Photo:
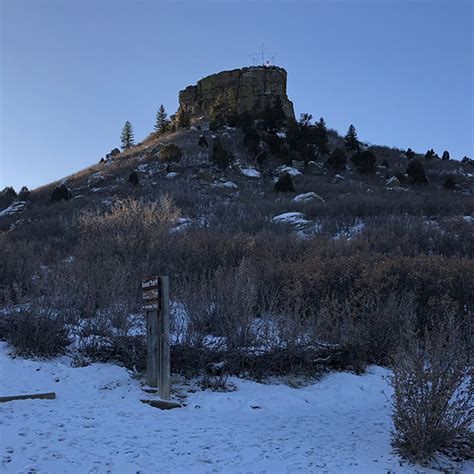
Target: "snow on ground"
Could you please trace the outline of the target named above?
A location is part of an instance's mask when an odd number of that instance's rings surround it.
[[[4,217],[12,215],[20,212],[24,210],[28,202],[24,201],[17,201],[13,203],[8,207],[1,211],[0,212],[0,217]]]
[[[243,175],[250,178],[259,178],[261,177],[261,173],[257,170],[253,168],[241,168],[240,170]]]
[[[333,237],[336,240],[346,238],[344,239],[351,240],[355,236],[363,231],[365,227],[365,223],[360,219],[356,219],[353,225],[345,225],[341,227],[338,231]]]
[[[302,174],[299,170],[293,167],[289,166],[281,166],[276,169],[276,172],[280,175],[284,173],[288,173],[289,175],[293,177],[298,176]]]
[[[312,222],[308,220],[303,213],[299,212],[288,212],[286,213],[280,214],[272,218],[273,222],[280,223],[289,224],[294,225],[299,227],[304,226]]]
[[[314,385],[298,389],[282,385],[265,385],[233,378],[237,391],[226,393],[204,391],[188,392],[193,385],[182,381],[173,385],[173,395],[187,392],[186,407],[168,411],[162,411],[141,403],[139,399],[152,397],[142,391],[138,380],[123,368],[109,364],[95,364],[80,368],[71,367],[71,359],[65,357],[49,361],[36,361],[9,357],[9,346],[0,342],[0,394],[6,395],[48,391],[56,391],[56,400],[25,400],[0,403],[0,463],[2,472],[95,473],[103,472],[122,473],[174,472],[183,473],[226,472],[271,473],[294,472],[357,473],[417,473],[433,471],[404,464],[391,452],[389,437],[390,428],[389,403],[383,392],[389,393],[385,369],[371,367],[365,376],[335,372]]]
[[[307,192],[309,193],[300,194],[296,195],[292,200],[294,202],[309,202],[314,200],[318,200],[322,202],[325,202],[323,198],[313,192]]]

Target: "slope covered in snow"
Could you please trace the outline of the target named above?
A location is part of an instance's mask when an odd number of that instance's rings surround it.
[[[164,412],[141,403],[139,399],[151,396],[141,390],[140,383],[123,368],[107,364],[95,364],[80,368],[72,368],[70,358],[62,358],[51,361],[35,361],[9,357],[9,346],[0,343],[0,391],[2,395],[54,391],[58,394],[56,400],[29,400],[0,403],[2,472],[119,472],[326,472],[330,473],[431,472],[427,469],[402,464],[391,451],[389,439],[390,426],[389,405],[386,395],[390,393],[385,380],[386,370],[373,366],[365,376],[340,373],[331,374],[318,383],[304,388],[297,389],[282,385],[265,385],[233,378],[237,391],[222,393],[202,391],[191,383],[174,380],[172,396],[187,395],[184,408]]]

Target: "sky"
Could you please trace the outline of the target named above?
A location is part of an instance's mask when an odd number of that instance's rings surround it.
[[[155,113],[162,103],[170,115],[177,110],[179,90],[212,73],[252,65],[252,54],[260,50],[262,41],[267,51],[276,52],[275,63],[288,71],[288,94],[297,114],[307,112],[318,118],[323,115],[328,126],[343,134],[353,122],[362,141],[423,151],[433,147],[440,155],[447,148],[453,158],[474,157],[473,130],[473,50],[474,0],[272,0],[128,1],[110,0],[0,0],[1,47],[0,52],[0,189],[7,185],[33,188],[59,179],[95,163],[113,148],[120,145],[120,132],[125,121],[130,120],[134,127],[136,140],[142,140],[153,128]]]

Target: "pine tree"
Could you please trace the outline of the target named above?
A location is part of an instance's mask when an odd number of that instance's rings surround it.
[[[177,122],[178,126],[182,128],[186,128],[190,126],[190,116],[187,107],[183,106],[181,106],[178,111],[177,116]]]
[[[22,201],[30,200],[29,199],[30,197],[30,193],[29,189],[25,186],[23,186],[20,191],[18,195],[18,198]]]
[[[335,148],[329,157],[326,163],[327,166],[333,168],[336,172],[345,169],[347,162],[347,158],[345,153],[343,149],[341,148]]]
[[[358,139],[357,134],[355,127],[351,124],[349,127],[344,139],[345,147],[349,152],[356,152],[360,150],[360,143]]]
[[[322,116],[315,126],[315,142],[318,154],[323,156],[329,154],[328,141],[328,134],[326,125],[325,121]]]
[[[267,104],[263,111],[261,115],[263,122],[264,129],[270,132],[275,132],[281,130],[286,121],[286,116],[283,108],[283,104],[280,95],[277,95],[271,105]]]
[[[154,128],[155,132],[159,135],[163,135],[165,133],[169,130],[169,122],[167,118],[167,114],[163,105],[160,105],[159,109],[156,115],[156,120]]]
[[[408,148],[405,153],[406,156],[409,160],[414,158],[416,154],[415,153],[411,148]]]
[[[449,151],[445,150],[443,153],[442,158],[442,160],[450,160],[450,156]]]
[[[134,144],[134,134],[132,124],[127,120],[124,125],[123,129],[122,130],[121,138],[122,150],[125,150],[131,148]]]
[[[275,191],[284,193],[287,192],[295,192],[295,190],[292,179],[291,175],[287,173],[283,173],[279,178],[275,184],[274,187]]]
[[[139,183],[139,177],[137,172],[136,171],[132,171],[129,175],[128,180],[131,184],[136,185],[140,184]]]
[[[370,150],[363,150],[365,151],[360,151],[356,153],[351,157],[351,161],[353,162],[356,167],[358,172],[364,174],[374,174],[376,171],[376,155]]]
[[[215,139],[213,146],[213,150],[211,159],[213,163],[219,167],[219,168],[224,169],[228,167],[233,157],[232,153],[225,149],[222,143],[219,139]]]
[[[407,167],[406,172],[412,184],[422,184],[427,182],[427,180],[423,166],[420,161],[416,160],[410,160]]]

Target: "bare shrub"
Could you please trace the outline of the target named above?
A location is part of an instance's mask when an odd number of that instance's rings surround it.
[[[183,299],[188,310],[189,318],[188,333],[187,338],[192,344],[202,345],[206,336],[215,336],[222,339],[222,344],[212,344],[217,348],[231,350],[248,346],[252,341],[253,334],[251,328],[256,302],[256,292],[252,277],[245,262],[242,262],[238,268],[234,269],[219,268],[212,277],[203,277],[188,284],[189,292]]]
[[[432,459],[439,451],[451,448],[457,443],[465,443],[472,434],[471,429],[474,422],[474,395],[473,370],[466,357],[466,351],[461,349],[464,343],[460,328],[452,316],[434,324],[430,333],[426,330],[420,334],[412,326],[407,332],[395,361],[391,383],[394,390],[393,415],[394,430],[392,434],[392,444],[401,456],[411,461],[424,463]]]
[[[159,202],[146,204],[130,199],[117,202],[108,213],[103,214],[89,212],[80,216],[77,222],[78,242],[76,257],[70,270],[75,279],[75,286],[79,289],[82,300],[79,305],[82,314],[91,316],[98,308],[121,304],[124,310],[136,310],[139,299],[139,282],[147,275],[158,270],[156,266],[168,252],[168,232],[179,216],[179,211],[170,199],[165,196]]]
[[[415,317],[413,298],[409,295],[401,297],[391,294],[387,298],[371,293],[353,293],[348,297],[342,300],[336,297],[325,298],[316,317],[316,332],[317,337],[340,346],[344,353],[341,362],[357,372],[363,371],[368,363],[387,364],[398,345],[406,327]]]
[[[16,353],[23,356],[52,357],[56,356],[64,352],[66,348],[70,343],[68,329],[63,319],[56,315],[35,310],[31,310],[9,315],[5,329],[6,333],[6,339],[15,349]]]

